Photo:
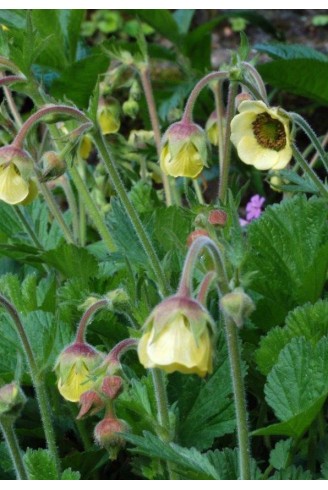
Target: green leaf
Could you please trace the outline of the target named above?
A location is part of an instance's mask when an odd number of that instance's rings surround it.
[[[177,24],[172,15],[168,10],[164,9],[140,9],[136,10],[132,10],[131,13],[133,13],[156,30],[159,33],[174,43],[178,45],[180,38],[179,29]]]
[[[221,451],[217,450],[213,451],[208,451],[206,454],[208,458],[210,463],[214,466],[219,475],[219,480],[239,480],[240,477],[239,472],[239,461],[238,449],[236,448],[234,449],[226,448]],[[251,458],[251,480],[259,480],[260,474],[256,466],[256,462]]]
[[[80,480],[80,475],[79,471],[72,471],[71,468],[68,468],[63,471],[61,476],[61,480]]]
[[[313,305],[308,304],[301,306],[289,313],[286,319],[284,327],[274,327],[266,336],[261,339],[260,346],[255,355],[258,366],[260,370],[264,375],[268,374],[276,363],[281,350],[294,338],[299,337],[303,337],[313,345],[316,345],[322,337],[328,335],[328,300],[320,300]]]
[[[13,208],[14,207],[7,204],[0,200],[0,212],[1,216],[0,225],[0,230],[4,233],[9,237],[11,237],[20,231],[21,231],[21,226]]]
[[[98,263],[94,256],[85,249],[78,247],[74,245],[65,243],[53,249],[43,253],[41,256],[46,263],[54,267],[63,274],[64,277],[71,278],[78,278],[84,285],[88,280],[89,278],[97,275],[98,267]]]
[[[193,394],[193,402],[188,411],[182,410],[180,414],[181,419],[178,429],[178,433],[179,441],[185,446],[189,447],[193,446],[200,450],[209,448],[213,443],[214,439],[234,431],[235,427],[235,420],[229,364],[225,344],[221,341],[217,355],[218,363],[215,373],[205,382],[193,389],[190,385],[188,388]]]
[[[88,106],[90,96],[96,85],[100,74],[105,72],[109,62],[108,58],[105,54],[95,53],[72,63],[64,69],[62,71],[59,77],[53,81],[51,88],[51,93],[52,95],[61,99],[65,98],[71,100],[80,108],[87,108]]]
[[[81,25],[85,15],[86,10],[82,9],[62,9],[55,11],[59,13],[58,14],[59,23],[64,36],[65,45],[67,50],[67,55],[68,59],[72,62],[76,59],[79,37],[80,38]]]
[[[291,466],[286,469],[276,472],[273,476],[268,479],[271,480],[311,480],[314,478],[313,477],[310,471],[306,470],[305,470],[301,467]]]
[[[184,249],[186,245],[186,241],[189,233],[191,232],[193,215],[189,210],[174,206],[170,206],[169,208],[160,208],[156,210],[153,217],[154,223],[154,235],[160,247],[166,251],[180,248]]]
[[[22,9],[3,9],[5,10],[0,10],[0,23],[10,28],[17,29],[24,29],[26,25],[26,14],[24,10]]]
[[[138,213],[148,213],[152,212],[155,208],[163,206],[157,195],[155,190],[150,184],[142,180],[138,180],[132,187],[131,191],[129,192],[129,196]]]
[[[310,47],[303,45],[287,45],[280,43],[275,44],[259,44],[255,46],[259,51],[269,54],[275,61],[257,66],[265,81],[279,88],[326,103],[328,103],[328,89],[324,81],[327,77],[328,73],[328,57],[324,54]]]
[[[269,463],[277,470],[287,469],[288,463],[293,441],[289,438],[290,439],[278,441],[273,449],[270,453]]]
[[[30,480],[56,480],[57,478],[56,464],[54,460],[48,450],[42,449],[35,450],[28,448],[25,454],[24,459],[28,475]]]
[[[194,16],[196,10],[194,9],[177,9],[173,14],[174,20],[176,21],[180,34],[185,34],[189,31],[193,16]]]
[[[245,261],[245,268],[247,273],[254,273],[254,281],[250,288],[262,296],[257,303],[257,308],[252,316],[252,320],[263,329],[268,329],[275,325],[283,323],[287,313],[295,307],[308,301],[313,302],[317,301],[321,296],[326,277],[328,266],[328,247],[327,205],[324,200],[314,197],[308,200],[302,195],[298,195],[290,199],[284,200],[280,205],[269,206],[258,220],[254,220],[249,226],[248,233],[249,252]]]
[[[280,353],[277,364],[273,368],[268,377],[265,387],[266,400],[283,424],[276,424],[264,429],[257,430],[253,435],[276,434],[283,434],[299,438],[311,424],[321,408],[328,394],[328,338],[324,336],[316,346],[312,345],[302,337],[293,339]]]
[[[132,452],[153,458],[158,458],[165,461],[169,461],[175,464],[175,471],[179,472],[183,475],[185,475],[185,471],[189,472],[188,477],[192,475],[193,479],[219,479],[218,473],[209,461],[207,457],[199,452],[194,448],[187,449],[173,443],[167,443],[160,440],[159,438],[148,432],[144,432],[143,437],[137,436],[130,434],[124,434],[125,439],[135,445],[137,447],[130,450]]]

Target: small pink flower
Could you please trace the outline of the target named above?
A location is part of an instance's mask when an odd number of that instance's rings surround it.
[[[252,196],[249,202],[247,203],[246,208],[246,220],[240,218],[239,222],[241,226],[245,226],[251,222],[252,220],[256,219],[261,215],[262,211],[262,207],[265,201],[265,198],[260,196],[256,194],[256,195]]]

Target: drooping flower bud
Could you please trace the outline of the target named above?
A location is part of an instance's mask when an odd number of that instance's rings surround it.
[[[251,298],[246,294],[242,288],[236,288],[234,291],[223,296],[220,301],[220,305],[223,311],[230,317],[231,317],[237,326],[241,328],[245,320],[255,310],[255,306]]]
[[[44,153],[42,160],[43,162],[43,169],[42,174],[40,178],[41,182],[47,182],[56,179],[61,176],[65,173],[67,167],[66,163],[63,158],[60,157],[55,151],[49,151]]]
[[[139,105],[137,101],[132,98],[129,99],[123,103],[122,109],[124,114],[132,118],[133,120],[137,116],[139,109]]]
[[[225,226],[227,219],[227,214],[225,211],[221,210],[211,210],[208,216],[208,222],[213,225],[218,226]]]
[[[16,382],[14,382],[5,385],[0,388],[0,417],[4,415],[9,416],[15,418],[19,415],[23,407],[26,402],[26,398],[23,392],[19,386]]]
[[[81,158],[85,160],[87,160],[89,157],[93,148],[93,144],[92,139],[88,134],[84,134],[82,138],[80,143],[78,151]]]
[[[98,122],[102,132],[105,135],[115,133],[117,133],[120,127],[120,106],[118,101],[114,98],[110,98],[105,102],[100,103],[97,115]]]
[[[56,373],[58,381],[58,389],[62,396],[67,400],[73,402],[78,402],[82,394],[93,388],[94,382],[92,375],[93,371],[99,366],[103,359],[103,355],[89,344],[80,342],[75,342],[62,351],[58,358],[54,369]]]
[[[207,121],[206,124],[205,129],[208,139],[212,145],[217,146],[223,142],[219,142],[219,132],[217,118],[217,114],[215,110],[210,116]]]
[[[93,415],[97,413],[105,407],[105,403],[100,396],[95,390],[89,390],[81,394],[79,402],[81,407],[79,413],[76,418],[79,419],[83,418],[86,415]]]
[[[0,200],[12,205],[20,203],[26,199],[30,191],[29,184],[33,171],[34,163],[30,155],[25,151],[11,145],[9,145],[0,149]]]
[[[184,177],[197,178],[207,163],[207,152],[205,132],[202,128],[194,123],[189,123],[180,121],[171,125],[163,136],[161,153],[160,158],[160,164],[163,172],[174,177]]]
[[[237,95],[235,98],[235,106],[237,110],[239,106],[242,102],[252,100],[252,99],[251,95],[245,92],[242,92],[238,94]]]
[[[125,441],[121,434],[129,431],[129,428],[125,421],[117,419],[113,416],[107,416],[96,425],[94,432],[95,442],[101,447],[105,448],[109,453],[110,459],[115,460],[121,448],[125,447]]]
[[[102,393],[107,396],[112,400],[116,398],[118,396],[122,389],[123,385],[123,381],[121,377],[120,376],[116,376],[112,375],[114,376],[106,376],[103,380],[101,388]]]
[[[187,246],[190,247],[193,242],[199,237],[201,236],[205,236],[208,237],[209,235],[207,231],[203,229],[196,229],[188,235],[187,240]]]
[[[159,368],[169,373],[177,371],[187,374],[195,373],[202,377],[208,373],[212,372],[212,336],[215,330],[215,325],[206,309],[197,301],[188,297],[175,295],[166,299],[155,308],[144,325],[144,332],[139,342],[138,349],[139,360],[145,368]]]

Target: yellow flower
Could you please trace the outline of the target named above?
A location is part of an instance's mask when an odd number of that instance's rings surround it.
[[[33,161],[28,153],[15,147],[9,145],[0,149],[0,200],[13,205],[23,202],[28,196],[30,189],[30,179],[33,169]]]
[[[174,177],[189,177],[195,179],[201,172],[206,164],[207,155],[206,140],[204,131],[197,125],[193,123],[178,122],[170,126],[163,137],[162,146],[160,157],[160,165],[163,172]]]
[[[56,363],[55,368],[58,380],[58,390],[65,399],[72,402],[78,402],[82,394],[89,390],[95,385],[91,375],[92,371],[97,367],[103,359],[103,356],[89,344],[76,342],[71,345],[62,351]]]
[[[209,327],[213,326],[210,316],[206,310],[197,302],[189,298],[174,296],[164,301],[154,309],[146,323],[144,333],[140,340],[138,347],[138,354],[140,362],[146,368],[159,368],[169,373],[177,371],[187,374],[196,374],[203,377],[208,373],[212,372],[212,333]]]
[[[91,153],[93,146],[92,140],[90,136],[88,135],[84,135],[80,143],[79,150],[79,154],[82,159],[87,160],[89,157]]]
[[[263,101],[243,101],[238,108],[240,114],[235,116],[231,123],[231,140],[236,147],[240,159],[245,163],[253,166],[260,170],[277,169],[285,168],[291,159],[292,154],[289,118],[279,113],[279,107],[268,108]]]
[[[106,103],[102,103],[99,107],[97,115],[98,122],[102,132],[105,135],[115,133],[117,133],[120,128],[120,108],[119,104],[117,100],[111,97]]]

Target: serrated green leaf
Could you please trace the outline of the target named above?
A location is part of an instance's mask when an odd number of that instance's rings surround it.
[[[54,267],[63,274],[64,277],[71,278],[76,278],[80,280],[82,284],[86,284],[89,278],[97,275],[98,267],[97,261],[93,255],[85,249],[78,247],[74,245],[65,243],[60,245],[54,249],[48,251],[41,254],[41,257],[44,262]]]
[[[156,210],[153,217],[154,223],[154,236],[162,250],[168,251],[180,248],[185,248],[188,235],[191,231],[192,226],[192,222],[194,215],[188,210],[174,206],[170,206],[169,208],[161,208]]]
[[[260,346],[255,355],[256,361],[260,370],[263,374],[267,375],[276,363],[280,352],[293,338],[299,337],[303,337],[315,346],[321,338],[328,335],[328,300],[321,300],[313,305],[309,304],[304,305],[297,308],[288,314],[284,327],[276,327],[271,330],[266,337],[261,338]]]
[[[289,458],[293,442],[291,438],[286,440],[282,440],[277,442],[274,448],[270,453],[269,463],[277,470],[287,469]]]
[[[210,448],[215,438],[219,437],[234,431],[235,427],[235,415],[232,397],[232,392],[229,363],[225,345],[222,341],[217,354],[218,364],[216,370],[212,376],[205,382],[193,389],[189,385],[193,398],[193,402],[187,411],[181,411],[181,419],[178,429],[178,434],[179,440],[183,446],[191,447],[192,446],[199,450]],[[180,396],[183,396],[183,390]]]
[[[71,468],[68,468],[63,471],[61,476],[61,480],[80,480],[80,473],[77,471],[72,471]]]
[[[180,37],[178,26],[172,15],[169,10],[163,9],[140,9],[136,10],[131,10],[131,12],[137,15],[141,19],[149,25],[155,29],[155,31],[161,34],[166,38],[170,40],[175,44],[179,43]]]
[[[0,212],[1,216],[0,225],[0,230],[9,237],[11,237],[20,231],[21,231],[21,226],[16,215],[14,210],[12,206],[1,201],[0,202]]]
[[[54,460],[48,450],[42,449],[35,450],[28,448],[25,454],[24,459],[26,467],[30,480],[56,480],[57,478],[56,464]]]
[[[175,471],[184,475],[184,471],[192,472],[193,479],[219,479],[218,473],[205,455],[193,448],[187,449],[172,443],[166,443],[160,440],[159,438],[148,432],[144,432],[143,437],[137,436],[130,434],[124,434],[125,439],[136,446],[130,451],[152,458],[158,458],[165,461],[169,461],[175,464]]]
[[[180,34],[185,34],[189,31],[193,16],[194,16],[196,10],[194,9],[177,9],[173,14],[174,20],[176,21]]]
[[[328,57],[323,53],[303,44],[290,44],[280,43],[260,43],[255,45],[254,48],[261,52],[270,55],[274,59],[282,60],[303,59],[309,59],[328,62]]]
[[[129,196],[138,213],[151,213],[154,209],[158,207],[162,207],[162,204],[157,195],[155,190],[150,184],[142,180],[138,180],[132,187],[131,191],[129,192]]]
[[[213,451],[208,451],[206,454],[210,463],[214,466],[219,475],[220,480],[240,480],[239,467],[239,462],[238,449],[236,448],[234,449],[226,448],[221,451],[217,450]],[[257,469],[255,461],[251,458],[251,480],[258,480],[260,476],[259,470]]]
[[[275,472],[273,476],[268,479],[271,480],[311,480],[314,478],[313,477],[310,471],[306,470],[305,470],[301,467],[291,466],[286,469]]]
[[[249,226],[248,233],[249,251],[245,265],[246,272],[256,272],[251,289],[262,296],[257,303],[257,308],[251,319],[264,330],[283,322],[288,312],[298,305],[308,301],[313,302],[317,301],[321,295],[328,267],[328,246],[327,206],[324,200],[314,197],[308,200],[302,195],[298,195],[290,199],[283,201],[280,205],[269,206],[258,220],[254,220]]]

